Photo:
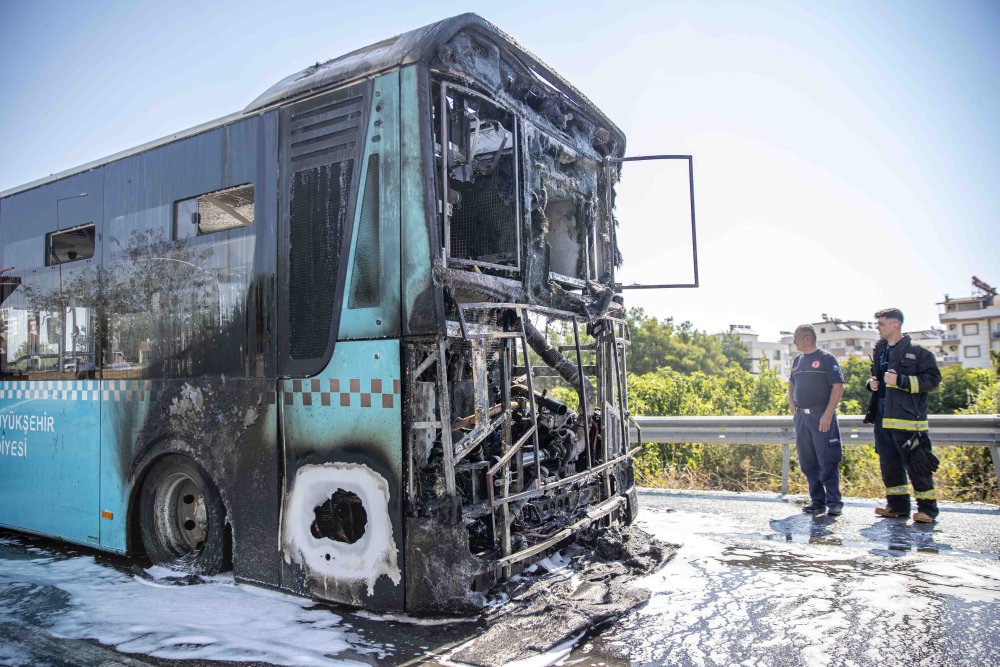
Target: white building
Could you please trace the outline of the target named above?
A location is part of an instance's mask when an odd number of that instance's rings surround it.
[[[833,354],[840,363],[844,362],[850,357],[861,357],[869,360],[880,337],[873,323],[853,320],[846,320],[830,317],[824,314],[823,321],[812,323],[817,335],[817,346]]]
[[[958,364],[958,359],[953,356],[949,356],[945,343],[945,339],[947,332],[941,329],[933,328],[925,330],[909,331],[905,333],[910,337],[912,343],[919,345],[934,354],[936,360],[939,367],[941,367]]]
[[[977,288],[978,294],[968,297],[952,298],[945,294],[945,301],[938,303],[942,308],[938,318],[946,330],[943,338],[944,358],[947,362],[958,363],[967,368],[992,368],[989,350],[1000,350],[1000,299],[997,295],[997,290],[973,277],[973,285]]]
[[[760,374],[762,367],[762,360],[765,360],[768,368],[774,369],[781,378],[787,380],[790,374],[790,364],[796,353],[794,346],[790,345],[791,339],[781,342],[761,341],[758,334],[754,332],[749,325],[731,324],[728,333],[736,335],[746,345],[750,352],[751,364],[751,373]],[[718,338],[725,334],[715,334]]]

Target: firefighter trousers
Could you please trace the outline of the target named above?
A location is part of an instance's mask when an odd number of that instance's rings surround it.
[[[918,510],[932,517],[936,517],[939,512],[934,484],[932,475],[915,474],[906,462],[902,446],[912,436],[914,432],[882,428],[882,404],[879,400],[874,427],[874,437],[879,458],[882,478],[886,489],[887,506],[893,511],[910,513],[911,503],[908,481],[912,484]]]

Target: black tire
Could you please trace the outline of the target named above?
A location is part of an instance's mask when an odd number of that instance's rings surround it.
[[[145,477],[140,494],[140,533],[146,553],[153,564],[191,573],[213,575],[229,568],[229,549],[225,511],[219,492],[210,478],[192,459],[179,455],[168,455],[156,461]]]

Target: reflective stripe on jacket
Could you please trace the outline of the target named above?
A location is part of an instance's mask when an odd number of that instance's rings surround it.
[[[888,370],[896,370],[898,379],[897,386],[887,385],[884,398],[882,428],[909,431],[927,431],[928,400],[927,393],[936,389],[942,378],[933,354],[920,346],[911,343],[909,336],[905,336],[889,351]],[[872,364],[872,375],[884,384],[884,375],[879,372],[878,364],[880,356],[887,347],[886,341],[880,340],[875,349]],[[873,393],[869,414],[870,417],[877,398]]]

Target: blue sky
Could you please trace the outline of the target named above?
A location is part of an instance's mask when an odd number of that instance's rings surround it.
[[[629,154],[688,153],[695,155],[701,289],[627,293],[627,303],[716,332],[731,323],[749,324],[766,338],[822,315],[864,319],[886,304],[899,305],[913,329],[937,324],[937,305],[944,294],[969,295],[971,275],[1000,284],[1000,55],[994,33],[1000,22],[1000,2],[831,2],[509,2],[477,7],[465,3],[219,2],[0,2],[0,191],[239,110],[277,80],[308,65],[444,17],[473,9],[500,26],[580,88],[627,133]],[[654,249],[665,280],[685,278],[683,240],[666,232],[649,206],[621,215],[622,230]]]

